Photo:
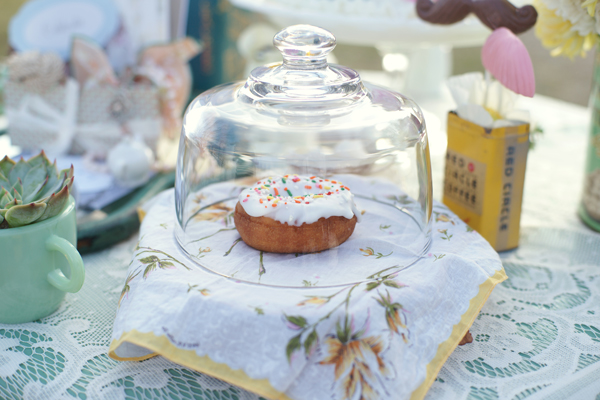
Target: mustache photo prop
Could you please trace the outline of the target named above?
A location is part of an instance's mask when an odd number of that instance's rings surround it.
[[[434,2],[430,0],[417,0],[416,8],[418,16],[423,20],[435,24],[449,25],[461,21],[471,13],[474,13],[480,20],[484,24],[492,30],[502,27],[509,28],[515,35],[526,31],[534,25],[537,19],[537,12],[533,6],[527,5],[519,8],[510,3],[508,0],[439,0]]]

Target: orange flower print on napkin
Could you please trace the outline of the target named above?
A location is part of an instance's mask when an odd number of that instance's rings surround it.
[[[352,334],[352,329],[346,318],[343,328],[338,322],[335,335],[329,336],[325,341],[327,355],[319,364],[326,365],[334,365],[335,387],[340,399],[347,400],[357,398],[364,400],[374,400],[380,398],[378,387],[380,388],[379,377],[389,378],[394,374],[382,356],[385,346],[382,338],[376,335],[363,337],[368,328]]]

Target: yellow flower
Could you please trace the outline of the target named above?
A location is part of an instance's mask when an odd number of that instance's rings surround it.
[[[380,294],[380,298],[376,300],[379,304],[385,308],[385,312],[386,322],[391,331],[401,335],[400,329],[398,328],[406,329],[406,324],[402,320],[402,316],[406,321],[406,317],[402,314],[403,308],[401,304],[397,302],[393,302],[389,292],[386,291],[386,295]]]
[[[598,0],[586,0],[582,3],[581,7],[587,9],[589,15],[593,17],[595,13],[596,5]]]
[[[364,253],[365,253],[364,256],[370,256],[374,255],[374,250],[372,248],[368,247],[369,248],[365,249],[360,248],[359,250]]]
[[[455,225],[454,221],[446,214],[441,213],[439,214],[438,214],[436,218],[436,222],[449,222],[453,225]]]
[[[232,211],[232,208],[228,206],[221,202],[221,203],[214,204],[207,208],[207,210],[219,210],[228,211]]]
[[[201,203],[202,201],[202,200],[206,199],[206,196],[204,194],[200,193],[201,194],[196,194],[194,201],[197,203]]]
[[[321,305],[327,303],[328,299],[327,298],[319,297],[312,297],[308,299],[300,302],[300,303],[297,304],[297,306],[303,306],[307,304],[312,304]]]
[[[406,325],[402,322],[399,311],[398,307],[393,307],[386,310],[386,321],[390,329],[396,333],[400,333],[398,327],[402,328],[406,328]]]
[[[577,31],[573,29],[573,24],[569,21],[562,18],[553,10],[549,9],[542,0],[534,0],[533,3],[538,13],[538,19],[535,28],[535,33],[545,47],[551,49],[551,55],[556,56],[563,55],[567,56],[571,59],[578,55],[583,57],[594,45],[596,35],[592,32],[584,36],[580,35]],[[596,0],[586,1],[589,13],[590,7],[595,7]]]
[[[353,340],[343,344],[337,337],[330,337],[326,339],[325,343],[328,349],[328,355],[319,363],[325,365],[329,364],[335,366],[334,370],[336,385],[342,393],[342,399],[354,399],[357,391],[360,391],[360,399],[369,400],[374,400],[380,397],[374,388],[377,384],[377,375],[371,370],[376,368],[381,375],[388,377],[392,374],[381,355],[384,348],[381,338],[377,336],[372,336]]]

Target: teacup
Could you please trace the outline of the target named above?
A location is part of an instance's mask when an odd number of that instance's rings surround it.
[[[65,209],[59,214],[44,221],[20,227],[0,230],[0,323],[14,324],[37,320],[54,312],[65,297],[65,292],[76,293],[83,285],[85,273],[82,259],[76,248],[76,217],[74,200],[71,196]]]

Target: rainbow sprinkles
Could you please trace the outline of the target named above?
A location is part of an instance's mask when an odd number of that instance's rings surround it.
[[[361,215],[354,202],[354,197],[349,188],[337,180],[320,178],[316,176],[306,176],[289,174],[277,177],[269,177],[259,181],[251,187],[243,190],[239,196],[239,202],[249,215],[255,217],[268,217],[289,225],[300,226],[305,223],[310,224],[315,222],[322,218],[328,218],[334,216],[340,216],[351,219],[355,214],[359,222]]]

